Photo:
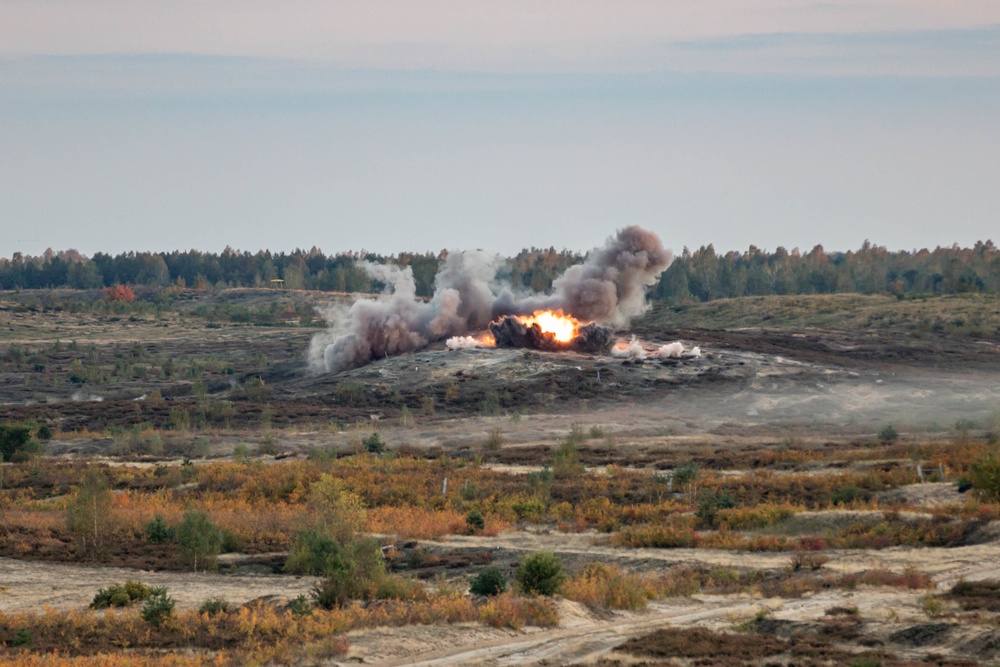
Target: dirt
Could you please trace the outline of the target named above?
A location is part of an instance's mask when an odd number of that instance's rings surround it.
[[[702,358],[635,363],[600,355],[484,349],[450,351],[439,345],[336,375],[310,372],[304,356],[316,329],[291,320],[267,327],[193,315],[198,306],[322,305],[327,296],[314,293],[278,295],[264,289],[186,294],[167,312],[117,316],[30,306],[33,295],[0,295],[0,327],[5,343],[24,347],[25,359],[0,361],[0,422],[33,420],[50,423],[58,436],[44,446],[47,454],[70,460],[109,456],[117,438],[85,432],[143,424],[163,429],[162,452],[131,458],[128,465],[230,456],[236,446],[249,445],[274,464],[321,448],[340,456],[358,450],[361,438],[376,428],[392,450],[424,456],[482,457],[486,440],[496,433],[501,445],[487,456],[490,466],[519,475],[539,471],[572,428],[584,434],[576,453],[592,472],[610,465],[666,471],[687,460],[734,477],[768,464],[776,472],[812,475],[916,463],[896,460],[796,461],[783,468],[766,455],[789,443],[808,451],[870,447],[883,425],[894,424],[903,440],[981,438],[1000,428],[1000,348],[995,341],[940,335],[903,336],[881,331],[857,331],[680,328],[658,319],[638,320],[632,330],[651,347],[678,339],[702,347]],[[628,640],[667,627],[732,632],[734,625],[785,639],[823,640],[841,652],[876,648],[922,661],[929,653],[989,661],[1000,651],[995,625],[929,618],[924,596],[938,595],[948,614],[993,613],[995,593],[989,582],[1000,570],[1000,544],[995,524],[983,527],[982,543],[950,548],[890,548],[877,551],[830,550],[823,572],[840,573],[915,568],[934,577],[934,591],[873,587],[823,590],[794,599],[765,598],[760,592],[653,601],[645,612],[594,611],[561,599],[559,628],[496,629],[475,625],[367,629],[350,633],[351,651],[338,664],[403,665],[549,665],[634,660],[634,656],[616,649]],[[224,557],[220,573],[154,572],[136,568],[79,566],[0,558],[0,612],[84,608],[99,588],[129,578],[167,587],[181,609],[193,609],[215,595],[237,605],[260,597],[308,595],[313,579],[272,574],[283,554]],[[414,545],[422,554],[394,565],[398,572],[429,580],[443,573],[456,582],[491,564],[510,574],[527,553],[552,550],[573,570],[595,560],[615,563],[629,571],[656,572],[675,565],[785,572],[792,554],[693,549],[620,549],[597,533],[555,533],[539,528],[485,536],[453,536]],[[916,514],[964,503],[951,478],[941,482],[900,486],[876,497],[881,506],[902,505]],[[878,512],[800,512],[772,532],[819,534]],[[255,376],[264,378],[266,395],[250,396],[242,385]],[[90,362],[95,378],[74,380],[74,362]],[[981,582],[965,596],[948,593],[959,582]],[[834,608],[858,610],[855,618],[829,614]],[[181,411],[193,421],[189,427],[177,426]],[[52,293],[52,299],[73,299],[80,295]]]
[[[0,612],[40,611],[46,607],[57,609],[79,609],[88,605],[99,588],[130,579],[137,579],[152,586],[165,586],[179,609],[196,609],[208,598],[220,596],[232,604],[242,604],[262,596],[275,595],[293,598],[299,595],[308,595],[314,582],[313,578],[305,577],[270,575],[245,576],[187,572],[153,572],[126,568],[81,566],[34,562],[0,558],[0,569],[3,573],[0,591]]]

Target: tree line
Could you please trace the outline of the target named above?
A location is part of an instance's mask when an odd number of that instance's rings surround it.
[[[977,242],[971,249],[955,246],[913,251],[891,251],[866,241],[857,251],[827,252],[819,244],[806,254],[780,247],[771,252],[752,246],[744,252],[717,253],[711,244],[692,251],[685,248],[650,291],[650,299],[672,304],[745,296],[846,293],[941,294],[1000,291],[1000,253],[991,241]],[[373,292],[383,287],[360,267],[359,262],[391,263],[412,267],[418,296],[430,296],[434,289],[434,277],[448,252],[384,254],[349,252],[328,255],[315,247],[286,253],[236,251],[229,247],[219,254],[198,251],[98,253],[89,258],[73,250],[27,256],[17,252],[9,259],[0,257],[0,289],[78,288],[95,289],[118,284],[157,286],[175,285],[203,289],[269,286],[282,279],[284,288],[342,292]],[[583,260],[582,254],[565,250],[530,248],[504,260],[500,275],[512,284],[540,292],[550,289],[553,280],[571,265]]]

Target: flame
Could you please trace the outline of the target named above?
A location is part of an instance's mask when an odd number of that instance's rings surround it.
[[[528,327],[536,323],[543,332],[551,333],[557,342],[569,344],[576,336],[580,322],[573,317],[565,315],[562,311],[545,310],[536,312],[529,316],[519,316],[518,320]]]
[[[496,342],[493,337],[490,333],[486,332],[474,337],[474,339],[479,347],[496,347]]]

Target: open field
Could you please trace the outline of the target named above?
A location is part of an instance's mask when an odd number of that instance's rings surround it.
[[[306,365],[310,339],[324,331],[320,311],[345,299],[321,293],[259,290],[141,294],[133,304],[105,304],[98,293],[61,291],[0,293],[0,426],[25,425],[32,443],[10,454],[0,477],[0,664],[702,665],[989,665],[1000,657],[1000,496],[990,481],[1000,426],[1000,301],[991,296],[904,299],[852,296],[754,298],[651,311],[620,336],[635,334],[650,348],[676,340],[701,348],[702,356],[663,361],[496,349],[447,350],[442,344],[338,374],[315,373]],[[155,623],[143,617],[144,602],[90,611],[95,593],[130,579],[167,590],[174,611]],[[552,553],[566,576],[552,596],[513,586],[527,560]],[[327,606],[314,593],[331,572],[346,572],[365,585]],[[499,596],[469,596],[469,581],[494,567],[514,590]],[[207,551],[187,537],[200,511],[212,527]],[[379,564],[367,565],[361,550],[366,535],[374,538]]]

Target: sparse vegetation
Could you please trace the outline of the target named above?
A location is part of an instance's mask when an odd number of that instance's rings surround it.
[[[433,377],[416,389],[405,377],[377,380],[361,373],[323,378],[322,399],[292,397],[283,374],[308,344],[312,295],[216,292],[214,276],[201,290],[133,285],[135,301],[106,301],[98,288],[88,296],[5,295],[0,321],[16,344],[0,344],[0,371],[8,378],[0,432],[17,434],[0,445],[0,555],[6,558],[132,568],[136,571],[210,571],[219,552],[218,572],[192,578],[220,584],[194,596],[180,574],[141,575],[150,584],[168,583],[171,593],[132,580],[110,585],[97,579],[74,609],[0,614],[0,664],[163,665],[319,663],[343,656],[348,629],[471,621],[508,628],[555,623],[554,593],[587,606],[596,625],[616,609],[677,607],[695,593],[732,596],[714,618],[728,619],[726,607],[795,608],[792,600],[853,592],[850,604],[812,604],[791,635],[784,632],[791,613],[736,617],[751,654],[762,636],[782,650],[756,662],[895,665],[893,639],[875,653],[860,643],[886,614],[870,600],[881,596],[901,601],[894,624],[961,625],[970,633],[996,627],[995,581],[960,582],[948,593],[936,591],[928,574],[904,565],[921,559],[908,550],[928,547],[944,562],[968,557],[945,549],[968,545],[987,554],[1000,508],[991,417],[942,416],[939,425],[915,427],[894,413],[828,430],[821,416],[808,423],[734,419],[707,429],[697,418],[677,415],[658,423],[638,401],[620,420],[596,413],[615,401],[626,373],[649,372],[654,362],[619,368],[586,360],[565,377],[555,372],[528,388],[502,384],[478,369]],[[652,313],[636,327],[657,327],[656,337],[685,338],[682,326],[742,321],[798,336],[795,326],[834,320],[875,339],[888,334],[919,355],[923,339],[907,335],[991,336],[993,297],[896,301],[844,295],[685,304]],[[684,649],[671,658],[629,653],[636,660],[754,664],[742,654],[727,658],[728,635],[711,634],[713,654]],[[255,602],[231,584],[230,573],[252,572],[261,583],[282,569],[291,574]],[[830,549],[873,550],[894,547],[888,569],[859,570],[859,556]],[[53,318],[63,341],[10,317]],[[711,549],[729,552],[645,553],[613,553],[612,548]],[[796,343],[832,356],[836,345],[804,338]],[[220,345],[255,329],[250,345]],[[560,412],[577,402],[592,413],[584,417]],[[544,354],[526,353],[524,362],[549,364]],[[285,327],[272,339],[257,327]],[[969,484],[965,496],[954,491],[960,478]],[[702,374],[710,363],[679,368]]]

